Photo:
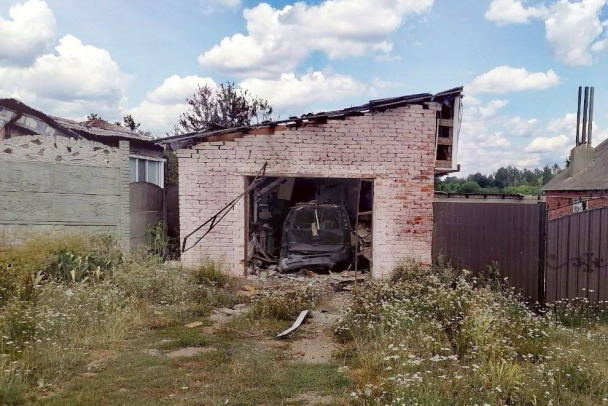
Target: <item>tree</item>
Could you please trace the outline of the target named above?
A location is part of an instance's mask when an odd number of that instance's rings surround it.
[[[484,191],[483,190],[477,182],[473,181],[467,181],[457,187],[456,191],[459,193],[481,193]]]
[[[94,113],[90,113],[87,117],[87,121],[100,120],[102,119],[98,114]]]
[[[254,121],[258,123],[270,119],[274,110],[266,100],[255,97],[246,90],[237,89],[234,83],[227,82],[226,84],[220,84],[219,88],[213,89],[207,85],[198,88],[192,98],[187,99],[190,108],[180,116],[179,123],[172,129],[175,135],[184,133],[207,130],[216,126],[231,128],[251,125]]]
[[[127,114],[123,119],[124,126],[128,128],[132,131],[137,131],[139,128],[141,124],[140,123],[136,123],[131,114]]]

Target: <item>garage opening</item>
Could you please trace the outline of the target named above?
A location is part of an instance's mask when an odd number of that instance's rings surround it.
[[[337,272],[345,270],[368,272],[372,267],[373,233],[373,179],[281,177],[265,177],[247,194],[246,207],[247,268],[249,274],[258,274],[263,271],[275,271],[286,273],[307,270],[317,272]],[[251,184],[253,177],[247,177],[247,185]]]

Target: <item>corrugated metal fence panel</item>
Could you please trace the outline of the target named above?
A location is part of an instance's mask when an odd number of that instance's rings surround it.
[[[608,301],[608,207],[596,209],[572,214],[548,221],[547,233],[546,290],[548,302],[563,299],[570,299],[578,297],[584,297],[594,301]]]
[[[482,271],[494,262],[498,262],[501,275],[508,278],[509,284],[533,300],[538,300],[539,284],[540,204],[502,203],[434,202],[434,211],[433,256],[444,255],[456,268],[464,268],[474,271]]]

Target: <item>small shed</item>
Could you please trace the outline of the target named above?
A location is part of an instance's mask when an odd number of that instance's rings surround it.
[[[430,263],[432,246],[434,179],[436,175],[458,171],[457,154],[461,112],[462,87],[435,94],[425,93],[370,101],[366,104],[335,111],[316,113],[238,128],[205,131],[166,138],[158,141],[177,150],[179,170],[180,235],[185,248],[181,260],[191,265],[207,259],[220,262],[235,275],[245,275],[261,263],[279,259],[284,248],[283,224],[291,209],[300,204],[332,203],[343,207],[360,246],[356,255],[376,277],[387,276],[395,266],[407,259]],[[316,236],[322,224],[316,217],[306,231]],[[222,212],[230,202],[242,194],[243,198]],[[214,227],[199,227],[211,218]],[[315,256],[308,248],[301,256]],[[327,224],[343,224],[337,220]]]

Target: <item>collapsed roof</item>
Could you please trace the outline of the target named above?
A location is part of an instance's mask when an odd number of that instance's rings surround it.
[[[12,98],[0,99],[0,112],[3,110],[13,112],[8,124],[12,124],[32,130],[31,126],[26,125],[25,118],[29,116],[37,119],[56,130],[63,135],[77,138],[81,137],[88,138],[93,138],[103,142],[103,139],[137,141],[152,141],[152,138],[141,134],[124,127],[113,124],[101,119],[97,119],[81,122],[63,118],[48,115],[27,105],[19,100]],[[5,124],[0,119],[0,127]]]
[[[162,145],[182,146],[206,140],[211,137],[231,133],[245,133],[258,128],[272,128],[280,125],[291,126],[299,126],[305,123],[323,123],[329,120],[342,120],[349,116],[359,116],[369,113],[382,111],[393,108],[415,104],[424,105],[431,102],[443,103],[444,101],[451,100],[462,94],[463,87],[458,87],[434,94],[425,93],[401,96],[397,97],[372,100],[365,104],[333,111],[305,114],[299,117],[292,116],[287,119],[271,121],[266,121],[261,123],[245,126],[233,128],[227,128],[216,125],[205,130],[172,136],[160,139],[155,142]]]

